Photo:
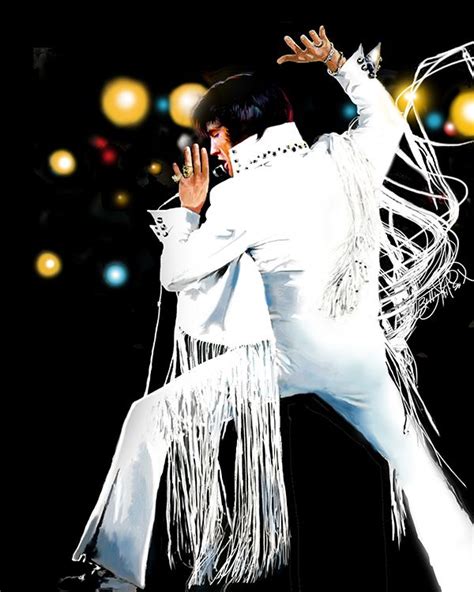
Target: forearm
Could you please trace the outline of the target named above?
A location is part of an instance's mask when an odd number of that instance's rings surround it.
[[[151,226],[152,230],[163,245],[163,250],[161,256],[160,277],[163,287],[169,291],[179,291],[190,289],[203,278],[216,271],[243,253],[251,244],[251,238],[240,218],[238,210],[226,201],[226,207],[210,206],[206,216],[206,222],[199,227],[200,215],[185,207],[180,207],[163,210],[148,210],[157,224]]]
[[[395,104],[393,99],[382,84],[368,68],[367,61],[361,45],[339,70],[334,76],[351,100],[357,106],[358,118],[358,126],[349,132],[350,136],[357,141],[361,149],[376,168],[376,175],[378,183],[382,182],[392,162],[399,143],[407,125],[405,120]]]

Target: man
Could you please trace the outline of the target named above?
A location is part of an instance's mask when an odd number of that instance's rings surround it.
[[[199,220],[209,187],[209,160],[206,150],[195,145],[185,150],[183,172],[173,163],[182,207],[150,211],[155,219],[153,230],[163,244],[160,275],[164,288],[178,293],[177,349],[182,375],[154,393],[158,404],[176,405],[175,412],[160,408],[155,425],[168,425],[163,451],[169,448],[172,484],[182,492],[168,505],[168,515],[181,523],[179,549],[189,551],[195,564],[190,584],[203,583],[217,575],[226,583],[253,580],[288,559],[289,542],[285,492],[282,486],[276,398],[312,392],[336,409],[388,460],[392,481],[393,529],[400,540],[404,527],[403,489],[413,524],[443,592],[467,592],[471,585],[472,521],[457,499],[432,454],[412,403],[404,401],[386,366],[386,337],[379,323],[379,256],[383,230],[378,212],[380,189],[407,125],[376,76],[380,58],[379,47],[365,57],[361,46],[348,60],[335,49],[322,28],[301,38],[305,51],[289,37],[284,38],[293,53],[279,58],[278,63],[323,62],[358,108],[358,127],[342,135],[326,134],[309,148],[294,124],[291,106],[282,90],[244,74],[213,85],[194,111],[197,128],[211,139],[211,154],[222,160],[230,178],[212,189],[205,224]],[[129,465],[136,469],[120,448],[97,507],[74,557],[79,558],[95,533],[108,532],[103,541],[117,540],[118,525],[111,516],[125,503],[115,499],[123,489]],[[233,418],[238,434],[234,512],[228,511],[214,452],[224,424]],[[96,546],[95,561],[108,568],[120,568],[104,542]],[[146,561],[149,538],[136,545],[137,565]],[[231,541],[226,545],[222,524],[225,517],[231,526]],[[223,344],[229,351],[215,358],[210,349]],[[157,412],[145,398],[143,416]],[[160,467],[149,469],[155,483],[161,475]],[[263,559],[257,554],[261,535],[265,552]],[[141,583],[123,570],[124,578]],[[128,542],[140,535],[128,532]],[[132,450],[143,451],[143,441]],[[130,414],[127,424],[138,421]]]

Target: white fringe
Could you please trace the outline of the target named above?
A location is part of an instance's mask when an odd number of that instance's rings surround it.
[[[350,233],[341,247],[341,252],[324,292],[321,308],[329,317],[335,318],[351,312],[356,308],[359,300],[362,284],[368,281],[368,256],[379,248],[382,230],[376,193],[374,190],[372,166],[353,142],[347,131],[340,135],[331,134],[332,147],[331,151],[338,170],[339,177],[343,183],[348,204],[351,210],[351,220]]]
[[[356,306],[361,283],[366,280],[364,259],[373,248],[380,248],[380,258],[391,263],[380,269],[379,282],[379,297],[381,305],[378,317],[384,329],[388,369],[400,392],[406,414],[405,429],[410,416],[418,436],[431,447],[439,464],[444,463],[462,485],[466,486],[437,451],[423,424],[417,408],[421,408],[439,437],[439,432],[418,391],[416,362],[407,342],[419,319],[426,319],[435,312],[438,302],[460,287],[462,281],[474,281],[466,275],[465,267],[456,260],[458,249],[458,237],[452,229],[459,216],[460,205],[467,199],[468,187],[461,179],[445,175],[441,172],[434,146],[460,146],[474,142],[443,144],[429,140],[412,100],[403,114],[406,120],[412,108],[423,137],[416,136],[407,125],[405,136],[412,155],[399,148],[396,154],[415,171],[421,174],[428,186],[428,191],[421,191],[385,177],[394,190],[384,185],[374,192],[371,182],[370,165],[357,154],[345,132],[333,145],[340,174],[344,180],[353,218],[353,228],[325,293],[324,304],[328,313],[333,316],[350,313]],[[468,51],[473,41],[426,59],[418,66],[413,82],[399,94],[404,96],[408,90],[413,97],[425,79],[446,68],[465,62],[472,80],[473,74],[473,58]],[[399,545],[405,530],[406,509],[396,473],[389,463],[392,517],[392,540],[396,535]],[[414,204],[394,191],[397,187],[418,196],[431,197],[437,211],[439,201],[444,210],[436,213]],[[395,215],[415,224],[420,230],[411,236],[395,226]],[[465,190],[460,201],[447,181],[455,181]],[[388,212],[388,224],[379,217],[378,206]],[[446,477],[447,484],[458,500],[463,505],[451,484]],[[359,171],[353,176],[350,171]],[[376,245],[377,236],[380,244]]]
[[[428,186],[428,191],[423,192],[386,178],[391,185],[412,193],[430,197],[437,211],[439,201],[444,210],[436,213],[411,203],[387,187],[382,185],[380,196],[381,207],[388,211],[388,223],[384,223],[385,239],[381,246],[381,253],[390,259],[392,267],[380,272],[380,297],[381,307],[379,318],[384,328],[390,373],[400,389],[406,413],[406,421],[410,417],[419,435],[431,448],[439,464],[444,464],[465,488],[465,483],[456,475],[436,449],[421,420],[416,407],[421,408],[439,437],[439,432],[420,395],[417,386],[418,381],[416,363],[407,341],[419,319],[429,318],[435,311],[439,302],[461,286],[461,282],[474,280],[467,276],[465,267],[456,260],[459,242],[456,234],[452,229],[459,216],[460,205],[467,199],[468,189],[463,180],[442,174],[434,146],[458,146],[474,142],[442,144],[429,140],[412,100],[407,106],[403,115],[407,118],[412,108],[423,138],[416,135],[409,128],[405,136],[413,157],[400,148],[397,154],[414,170],[422,175]],[[425,79],[442,70],[464,62],[473,78],[473,59],[466,48],[474,46],[474,41],[460,46],[426,59],[418,66],[413,83],[399,95],[404,97],[407,89],[414,95]],[[392,507],[398,544],[404,531],[403,522],[405,515],[400,487],[395,484],[392,493]],[[418,226],[419,230],[410,237],[394,226],[394,215],[403,217]],[[464,188],[464,194],[459,201],[448,181],[454,181]],[[460,504],[463,504],[446,476],[446,482]]]
[[[391,521],[392,539],[393,541],[396,533],[398,546],[400,547],[402,536],[406,534],[405,525],[407,514],[403,497],[403,491],[398,478],[396,470],[392,464],[388,462],[390,486],[391,506]]]
[[[283,472],[280,427],[280,401],[275,361],[275,343],[268,340],[235,348],[223,354],[210,372],[202,372],[198,379],[192,372],[192,380],[186,381],[186,371],[223,351],[221,346],[200,341],[186,334],[178,326],[176,332],[177,356],[184,372],[180,377],[180,389],[159,408],[160,431],[166,423],[171,436],[168,460],[167,499],[168,558],[173,568],[173,538],[180,560],[193,568],[187,586],[209,582],[220,582],[225,584],[254,582],[289,562],[290,536],[286,494]],[[226,422],[234,420],[237,438],[234,479],[234,505],[230,512],[218,458],[220,441],[224,435]]]

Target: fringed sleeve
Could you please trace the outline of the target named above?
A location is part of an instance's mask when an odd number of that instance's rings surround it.
[[[439,303],[461,286],[461,282],[474,280],[468,277],[464,266],[456,260],[459,239],[452,227],[459,218],[460,206],[467,198],[468,189],[464,181],[441,172],[435,146],[457,147],[474,142],[443,144],[429,140],[414,104],[410,101],[402,115],[406,118],[413,109],[422,136],[416,135],[407,124],[405,130],[406,148],[399,147],[396,154],[414,171],[422,176],[427,187],[424,191],[399,182],[387,176],[383,185],[379,185],[371,162],[357,151],[358,146],[350,132],[327,135],[331,152],[336,162],[352,214],[352,227],[346,241],[341,247],[341,255],[326,288],[324,304],[327,313],[332,316],[349,314],[356,309],[362,283],[366,281],[367,260],[374,249],[379,249],[381,265],[379,271],[379,292],[380,308],[378,317],[384,330],[388,369],[401,394],[407,418],[411,418],[416,429],[432,448],[439,463],[444,463],[462,483],[436,449],[423,423],[419,410],[423,411],[438,435],[438,431],[418,391],[415,359],[407,342],[418,320],[430,317]],[[410,91],[412,97],[427,78],[446,68],[465,62],[471,81],[473,77],[473,58],[469,52],[474,46],[473,41],[424,60],[418,67],[413,82],[403,91]],[[399,542],[404,530],[405,511],[400,487],[392,470],[391,477],[393,532]],[[396,223],[403,219],[413,225],[417,230],[410,235]],[[435,207],[434,212],[416,203],[421,197],[430,198]],[[462,190],[462,196],[456,194],[452,187]],[[380,214],[379,209],[385,210],[386,222]],[[413,200],[407,199],[407,194],[412,194]]]

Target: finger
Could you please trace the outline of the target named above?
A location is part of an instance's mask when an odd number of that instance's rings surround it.
[[[186,165],[191,166],[192,166],[192,157],[191,150],[189,146],[186,146],[185,150],[184,151],[184,161]]]
[[[302,53],[303,51],[295,42],[290,36],[285,36],[284,39],[287,44],[296,54]]]
[[[310,30],[309,33],[315,45],[321,45],[322,41],[322,40],[317,34],[315,30],[313,29],[314,30]]]
[[[209,174],[209,162],[208,155],[207,151],[205,147],[202,147],[201,150],[202,173],[206,178]]]
[[[182,173],[177,163],[173,162],[172,166],[174,173],[178,178],[179,179],[178,183],[183,177],[182,176]]]
[[[195,142],[192,147],[193,166],[193,170],[195,174],[200,174],[201,172],[201,161],[200,156],[199,145]]]
[[[329,42],[329,41],[326,35],[325,27],[322,25],[321,25],[319,30],[319,34],[323,42]]]
[[[308,49],[313,50],[315,49],[313,44],[306,35],[305,36],[304,34],[300,36],[300,38],[302,42]]]
[[[287,54],[282,56],[277,59],[277,63],[280,64],[287,62],[296,62],[298,61],[295,55],[293,54]]]

